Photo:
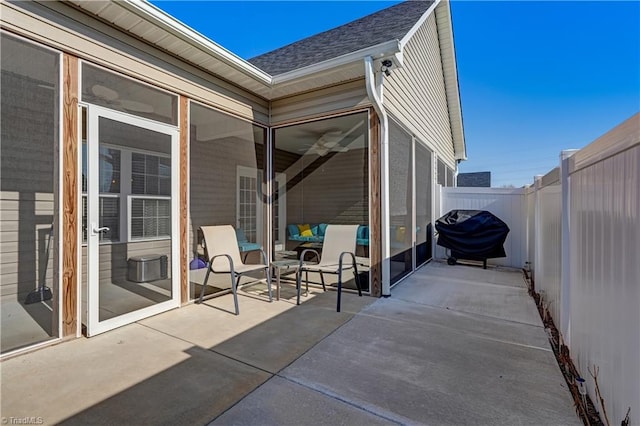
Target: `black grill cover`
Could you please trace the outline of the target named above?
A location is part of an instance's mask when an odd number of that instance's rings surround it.
[[[483,260],[487,258],[507,257],[503,245],[510,228],[501,220],[488,211],[476,210],[453,210],[435,221],[435,227],[438,233],[437,245],[451,249],[453,257]]]

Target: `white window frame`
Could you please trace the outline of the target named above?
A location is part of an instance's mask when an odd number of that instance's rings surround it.
[[[171,196],[150,195],[134,194],[129,194],[127,197],[127,219],[128,224],[127,241],[130,242],[138,242],[153,241],[166,240],[171,238],[171,235],[167,236],[145,237],[132,237],[132,228],[131,224],[132,214],[132,200],[137,199],[162,200],[171,201]],[[173,232],[173,229],[170,230]],[[171,222],[173,223],[173,219]]]
[[[240,185],[241,177],[257,178],[256,183],[256,243],[262,245],[264,238],[264,229],[263,225],[264,219],[263,205],[261,199],[263,179],[263,170],[261,169],[238,165],[236,169],[236,210],[235,227],[240,227]],[[275,179],[276,187],[283,186],[285,190],[283,194],[280,194],[278,208],[278,218],[279,216],[278,227],[279,232],[278,239],[273,243],[284,245],[286,241],[286,174],[282,173],[277,173]]]
[[[131,185],[132,171],[132,154],[135,153],[171,159],[171,156],[167,154],[103,143],[102,147],[120,150],[121,155],[120,174],[120,193],[100,193],[99,198],[103,197],[120,198],[120,238],[116,241],[109,240],[99,242],[102,245],[165,240],[170,239],[170,236],[139,238],[132,237],[131,232],[131,204],[132,198],[140,198],[164,200],[171,200],[171,196],[139,194],[133,194]],[[84,232],[81,228],[80,236],[82,241],[82,246],[87,246],[87,241],[84,237]],[[80,198],[81,204],[87,196],[87,192],[81,191]],[[81,149],[87,146],[87,140],[82,141]],[[173,169],[171,173],[173,180]]]
[[[240,227],[240,208],[241,202],[240,198],[241,190],[241,177],[256,178],[256,192],[255,196],[256,208],[256,244],[262,244],[264,231],[263,224],[263,209],[261,197],[262,192],[261,188],[263,183],[262,178],[263,170],[239,165],[236,168],[236,208],[235,227],[236,229]],[[246,234],[247,229],[243,229]]]

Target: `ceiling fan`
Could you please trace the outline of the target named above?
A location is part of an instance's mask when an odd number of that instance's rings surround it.
[[[94,84],[91,89],[91,92],[100,103],[105,103],[116,108],[119,107],[124,110],[136,113],[153,113],[154,109],[153,106],[145,103],[129,99],[120,99],[118,92],[105,86],[98,84]]]
[[[349,151],[349,147],[344,146],[339,143],[346,135],[340,130],[331,130],[322,134],[315,143],[312,144],[310,148],[303,148],[297,151],[301,152],[305,152],[305,155],[309,154],[313,154],[321,156],[325,156],[330,152],[345,152]]]

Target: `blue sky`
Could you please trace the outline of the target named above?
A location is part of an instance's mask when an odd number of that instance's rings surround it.
[[[491,171],[493,186],[520,186],[531,183],[534,175],[544,174],[557,165],[560,151],[564,149],[581,148],[640,110],[640,2],[548,1],[452,1],[451,4],[468,160],[460,164],[460,172]],[[381,1],[152,1],[159,7],[237,55],[246,59],[353,20],[397,3]]]

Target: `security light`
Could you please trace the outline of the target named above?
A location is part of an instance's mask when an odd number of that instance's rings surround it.
[[[381,69],[382,73],[383,71],[387,77],[390,76],[391,73],[390,68],[391,68],[393,64],[391,60],[387,59],[386,59],[381,62],[382,66]]]

